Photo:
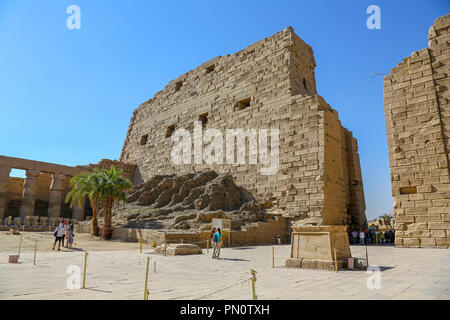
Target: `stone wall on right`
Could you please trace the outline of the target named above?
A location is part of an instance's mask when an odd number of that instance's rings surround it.
[[[450,247],[450,173],[449,169],[450,133],[449,75],[450,71],[450,13],[435,20],[429,31],[429,41],[428,48],[417,51],[397,65],[384,80],[384,104],[387,132],[390,166],[392,192],[394,199],[394,209],[396,236],[396,246],[413,247]]]

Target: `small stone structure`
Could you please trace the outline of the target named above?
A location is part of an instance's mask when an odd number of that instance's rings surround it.
[[[11,263],[19,263],[19,255],[9,255],[9,257],[8,262]]]
[[[112,239],[117,240],[131,242],[137,242],[142,237],[143,241],[147,243],[155,243],[159,245],[165,242],[170,243],[194,243],[203,248],[207,248],[207,244],[210,239],[211,226],[208,226],[208,230],[201,231],[195,230],[173,231],[157,229],[150,229],[128,228],[115,225],[112,229]],[[225,245],[232,247],[250,245],[268,245],[277,243],[276,236],[280,235],[281,242],[286,243],[287,239],[285,231],[287,227],[286,218],[279,216],[275,216],[265,221],[252,223],[246,225],[239,231],[223,231]],[[92,229],[92,224],[88,221],[84,221],[75,226],[75,233],[90,233]],[[100,219],[99,223],[101,226],[102,222]],[[102,228],[100,228],[100,235],[102,232]]]
[[[449,39],[450,13],[437,19],[429,30],[427,48],[415,52],[392,69],[390,74],[384,78],[384,103],[389,153],[392,192],[394,200],[394,209],[396,237],[395,242],[396,246],[415,247],[450,247],[450,117],[450,79],[450,44]]]
[[[350,247],[349,246],[348,235],[346,231],[347,226],[294,226],[293,230],[291,246],[291,254],[290,259],[286,260],[286,267],[292,267],[331,270],[335,270],[336,264],[335,253],[336,253],[338,268],[345,267],[347,259],[351,257]]]
[[[202,249],[198,246],[194,244],[187,244],[179,243],[175,244],[171,243],[173,244],[163,244],[157,247],[155,251],[158,253],[168,255],[174,256],[177,255],[182,255],[201,254],[203,253]]]

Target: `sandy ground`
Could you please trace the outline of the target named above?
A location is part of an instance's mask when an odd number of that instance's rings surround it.
[[[3,231],[0,235],[0,299],[83,299],[98,300],[124,299],[143,300],[146,259],[150,258],[149,291],[149,300],[168,299],[237,299],[248,300],[252,298],[249,281],[251,268],[257,271],[256,292],[258,299],[412,299],[450,300],[450,249],[396,248],[392,246],[369,246],[369,261],[374,270],[369,272],[344,270],[337,272],[286,268],[284,264],[290,253],[290,245],[275,245],[275,268],[272,268],[272,246],[254,246],[223,248],[220,260],[211,259],[211,251],[189,256],[165,256],[155,253],[151,245],[144,245],[143,253],[139,254],[139,244],[97,240],[86,234],[77,235],[76,250],[51,251],[53,238],[50,232],[38,233],[23,233],[23,245],[18,264],[8,264],[8,254],[17,254],[20,236],[12,236]],[[80,285],[83,273],[85,254],[82,250],[88,250],[87,263],[86,286],[83,290]],[[365,246],[351,246],[352,256],[365,257]],[[36,265],[33,264],[34,240],[39,240]]]

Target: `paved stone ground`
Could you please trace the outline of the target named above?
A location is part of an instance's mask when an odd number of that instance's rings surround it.
[[[374,274],[361,271],[345,271],[335,272],[300,269],[286,269],[283,264],[290,251],[290,246],[284,245],[275,247],[276,268],[272,268],[272,246],[223,248],[220,260],[214,260],[208,255],[165,257],[154,253],[150,246],[145,246],[143,255],[139,254],[138,243],[112,243],[85,241],[83,249],[88,250],[86,289],[68,290],[66,283],[70,275],[66,272],[69,265],[77,265],[82,270],[85,252],[64,250],[59,252],[48,250],[51,245],[38,252],[37,265],[33,265],[32,236],[26,235],[24,239],[25,246],[21,254],[20,264],[7,264],[8,254],[16,252],[17,248],[6,248],[5,244],[11,245],[11,238],[16,244],[18,237],[0,234],[0,299],[143,299],[146,262],[146,257],[151,257],[151,267],[149,275],[150,299],[251,299],[251,287],[248,280],[252,268],[257,272],[256,292],[259,299],[441,299],[450,300],[450,249],[410,249],[387,246],[369,247],[369,258],[370,266],[380,266],[381,289],[367,289],[367,279]],[[353,256],[365,257],[364,247],[351,246]],[[52,240],[49,234],[37,234],[33,236]],[[155,260],[157,271],[153,270]]]

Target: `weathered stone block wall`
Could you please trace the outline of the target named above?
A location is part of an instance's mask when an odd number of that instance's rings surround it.
[[[449,87],[450,57],[449,40],[450,14],[436,20],[429,33],[429,48],[417,51],[397,65],[384,80],[384,99],[391,174],[392,194],[393,192],[396,236],[396,246],[441,246],[448,247],[450,243],[450,187],[449,154],[450,122]]]
[[[351,182],[355,180],[361,181],[361,175],[356,144],[350,137],[351,133],[344,134],[336,112],[317,94],[314,74],[315,62],[312,49],[297,36],[290,27],[272,36],[262,40],[233,55],[215,58],[170,82],[168,86],[134,111],[122,151],[120,160],[137,165],[134,183],[145,181],[157,174],[184,173],[208,169],[233,175],[237,184],[251,192],[259,199],[269,203],[278,203],[285,216],[309,224],[346,224],[350,221],[366,221],[347,219],[348,214],[365,217],[362,184],[358,190]],[[174,165],[170,156],[173,144],[169,133],[178,128],[188,129],[192,134],[194,122],[206,118],[203,129],[219,129],[225,138],[225,129],[276,129],[280,131],[279,169],[276,175],[261,175],[261,164],[248,164],[248,144],[245,151],[247,165],[206,164]],[[244,108],[236,108],[237,103],[247,101],[249,105]],[[343,149],[346,153],[346,161],[342,161]]]
[[[138,242],[141,236],[144,242],[149,243],[155,241],[157,245],[163,244],[165,240],[168,243],[195,243],[203,248],[207,247],[206,240],[210,240],[210,230],[197,232],[166,232],[163,230],[126,228],[114,227],[112,233],[112,239],[130,242]],[[280,235],[281,242],[286,244],[286,219],[282,217],[277,216],[272,219],[262,222],[255,223],[250,225],[242,231],[231,231],[230,246],[255,245],[276,244],[276,235]],[[80,224],[75,226],[75,233],[91,233],[91,224]],[[224,230],[223,233],[225,246],[228,246],[229,231]],[[100,233],[102,232],[102,228],[100,228]]]
[[[105,169],[109,169],[113,166],[114,166],[116,170],[121,170],[122,172],[122,176],[132,181],[133,181],[134,177],[135,171],[136,166],[132,164],[128,164],[120,161],[107,159],[103,159],[97,164],[91,164],[84,166],[76,166],[79,168],[83,170],[91,171],[95,168],[97,168],[101,170]]]
[[[19,158],[0,156],[0,225],[5,217],[19,217],[21,208],[23,204],[24,185],[26,184],[26,178],[8,177],[12,168],[36,171],[37,182],[33,189],[30,205],[33,209],[34,216],[38,216],[47,217],[53,200],[53,204],[61,202],[56,212],[57,216],[68,218],[72,218],[74,210],[69,205],[65,203],[65,197],[71,191],[70,181],[73,176],[83,171],[89,171],[96,167],[102,169],[108,169],[113,166],[122,171],[122,175],[132,181],[135,171],[135,165],[122,163],[116,160],[103,159],[97,164],[91,164],[84,166],[80,166],[72,167],[49,163]],[[53,175],[56,175],[59,183],[57,189],[60,194],[57,198],[51,196]],[[85,204],[83,217],[90,214],[90,207],[88,199]],[[80,217],[75,217],[78,219],[82,218],[80,213]]]

